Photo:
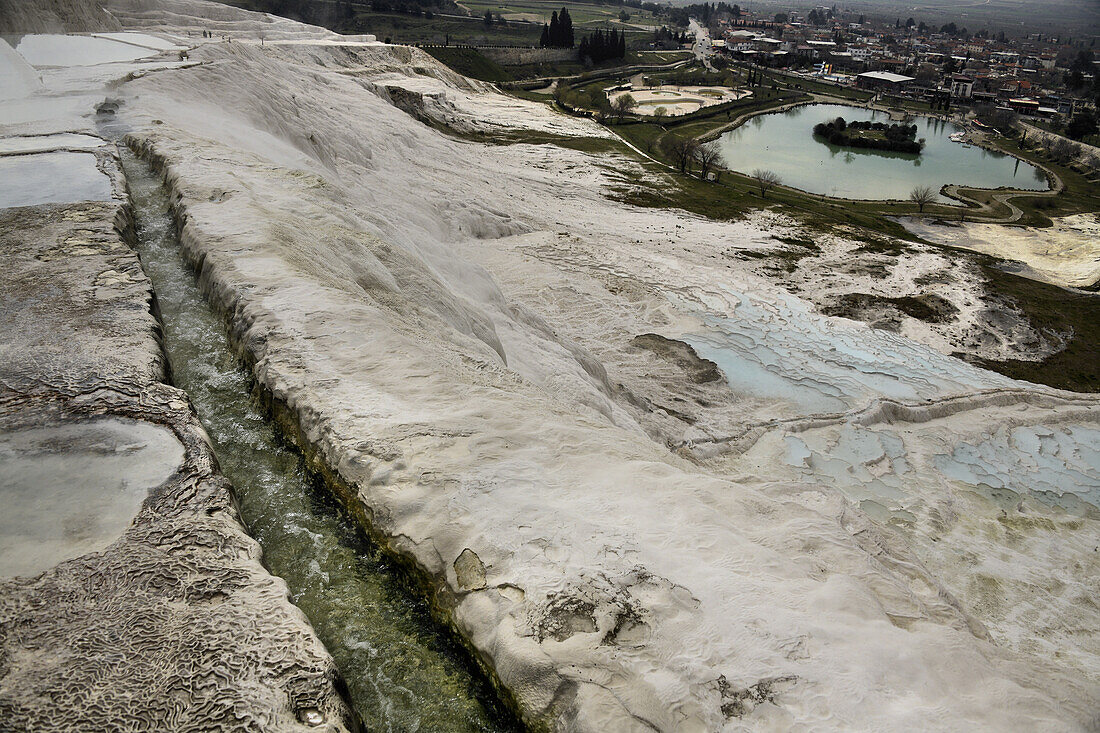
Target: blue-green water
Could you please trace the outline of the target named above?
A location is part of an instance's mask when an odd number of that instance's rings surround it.
[[[949,136],[961,129],[950,123],[927,117],[918,117],[910,123],[918,126],[917,138],[926,139],[925,149],[918,155],[837,147],[814,137],[811,131],[816,124],[843,117],[848,121],[863,120],[890,121],[886,113],[838,104],[814,104],[754,117],[739,127],[721,136],[716,142],[729,169],[744,173],[760,168],[774,171],[781,176],[783,184],[813,193],[853,199],[907,199],[914,187],[927,185],[937,190],[946,183],[985,188],[1009,187],[1030,190],[1048,190],[1048,184],[1044,172],[1015,157],[953,142]]]
[[[166,350],[175,385],[187,392],[214,446],[223,473],[232,481],[242,517],[250,533],[262,545],[264,565],[287,582],[293,602],[304,612],[336,662],[348,685],[350,700],[369,731],[404,733],[446,731],[500,733],[518,730],[520,725],[502,706],[463,649],[430,616],[426,602],[412,594],[395,569],[310,474],[298,452],[283,442],[252,393],[252,377],[229,348],[222,319],[207,306],[192,271],[183,262],[166,192],[145,163],[123,148],[121,153],[131,195],[142,265],[154,286],[164,329]]]

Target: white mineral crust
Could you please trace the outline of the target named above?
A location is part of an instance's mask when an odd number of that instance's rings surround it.
[[[416,49],[340,41],[318,29],[277,23],[280,44],[259,43],[266,17],[190,0],[141,3],[122,0],[107,5],[123,27],[162,34],[206,28],[208,15],[234,42],[206,42],[190,50],[189,68],[164,68],[116,87],[131,140],[162,164],[182,217],[182,243],[215,303],[225,309],[259,379],[298,419],[303,435],[367,506],[377,531],[425,572],[452,607],[456,626],[515,696],[526,718],[570,730],[1073,730],[1095,725],[1100,702],[1100,562],[1096,501],[1098,400],[1007,379],[951,358],[949,332],[888,333],[829,316],[725,252],[763,247],[774,228],[767,216],[731,223],[614,202],[610,193],[643,175],[667,175],[614,153],[588,154],[546,143],[547,135],[607,139],[606,129],[464,80]],[[678,340],[715,362],[727,380],[689,379],[685,363],[707,366]]]

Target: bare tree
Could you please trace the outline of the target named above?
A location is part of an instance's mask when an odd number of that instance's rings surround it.
[[[913,188],[909,195],[909,200],[918,205],[919,212],[923,213],[924,206],[935,201],[938,195],[937,191],[930,186],[918,186]]]
[[[1094,174],[1100,172],[1100,158],[1095,154],[1089,153],[1091,154],[1086,155],[1083,161],[1086,167]]]
[[[617,122],[621,123],[627,113],[636,106],[636,99],[628,93],[616,97],[612,104],[612,109],[616,117]]]
[[[1051,147],[1051,157],[1056,161],[1065,164],[1072,162],[1081,153],[1081,149],[1079,145],[1067,139],[1059,137],[1055,141]]]
[[[725,164],[720,152],[715,144],[699,146],[695,154],[695,159],[699,162],[700,170],[700,177],[706,181],[709,172],[713,169]]]
[[[696,140],[692,138],[681,138],[671,134],[665,141],[664,145],[667,152],[675,161],[681,173],[688,172],[690,168],[690,163],[694,159],[698,144]]]
[[[766,192],[781,182],[781,177],[776,172],[758,168],[753,171],[751,175],[756,182],[762,198],[766,196]]]
[[[652,117],[655,124],[664,126],[663,124],[668,114],[667,108],[664,106],[658,106],[653,112]]]

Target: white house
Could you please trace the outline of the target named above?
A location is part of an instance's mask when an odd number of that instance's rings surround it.
[[[950,78],[951,86],[951,96],[955,98],[968,98],[972,97],[974,80],[966,75],[956,74]]]

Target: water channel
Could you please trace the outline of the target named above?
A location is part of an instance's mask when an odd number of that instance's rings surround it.
[[[342,511],[306,467],[299,453],[282,441],[253,394],[253,379],[228,345],[224,322],[207,306],[192,271],[183,261],[165,190],[144,162],[123,148],[122,157],[134,207],[142,265],[154,284],[165,333],[166,349],[175,385],[187,392],[214,445],[223,473],[232,481],[246,528],[262,544],[264,565],[287,582],[294,602],[304,611],[346,678],[353,704],[369,731],[514,731],[521,727],[500,703],[463,648],[442,627],[431,620],[426,603],[413,593],[380,551]]]
[[[1015,157],[952,141],[949,137],[962,129],[952,123],[929,117],[919,117],[908,123],[918,125],[917,138],[925,138],[926,144],[920,155],[842,147],[830,144],[812,134],[814,125],[841,117],[849,122],[859,120],[890,122],[888,113],[853,106],[833,104],[809,104],[780,112],[758,115],[723,135],[716,142],[729,169],[744,173],[760,168],[778,172],[784,184],[812,193],[863,200],[906,199],[914,187],[927,185],[938,191],[945,183],[984,188],[1008,187],[1029,190],[1046,190],[1050,187],[1042,170]],[[940,196],[942,202],[952,202],[949,198]]]

